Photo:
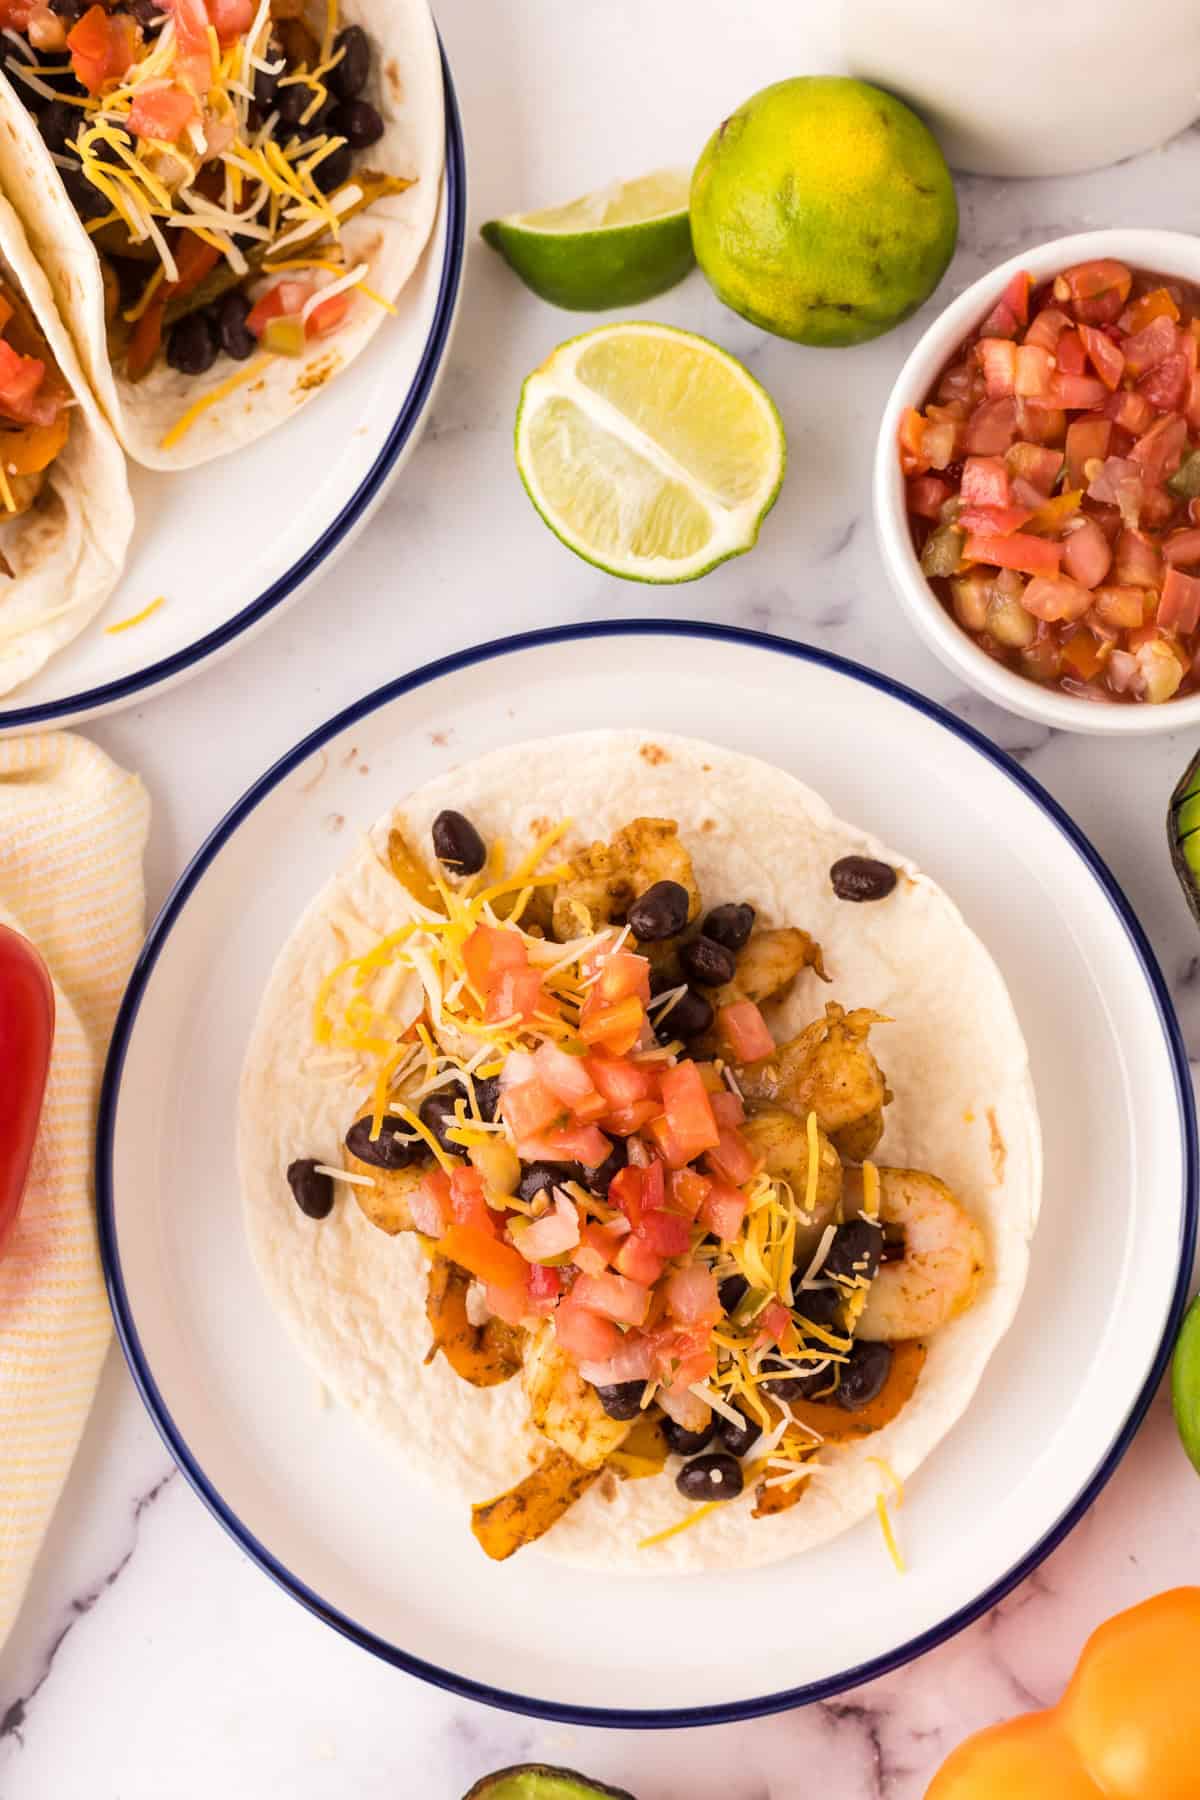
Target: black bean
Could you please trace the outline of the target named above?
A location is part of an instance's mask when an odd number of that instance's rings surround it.
[[[314,91],[303,82],[295,82],[280,88],[274,98],[274,109],[278,110],[280,123],[290,127],[299,126],[302,116],[313,102]]]
[[[578,1163],[533,1162],[524,1168],[518,1187],[518,1197],[529,1203],[539,1194],[571,1181],[583,1182],[586,1173]]]
[[[180,318],[171,329],[167,342],[166,359],[169,366],[184,374],[193,376],[205,373],[213,365],[217,355],[217,339],[208,318],[203,312],[192,312]]]
[[[334,1186],[330,1175],[319,1173],[315,1159],[298,1159],[288,1166],[287,1179],[297,1204],[305,1215],[314,1219],[323,1219],[331,1212],[334,1202]]]
[[[326,85],[342,100],[352,100],[362,92],[369,76],[371,60],[370,43],[362,26],[352,25],[340,31],[334,40],[333,51],[343,53],[326,79]]]
[[[727,1315],[732,1314],[749,1289],[749,1282],[741,1275],[734,1274],[724,1278],[719,1284],[718,1289],[719,1302]]]
[[[851,1281],[857,1279],[873,1280],[878,1272],[883,1244],[881,1228],[864,1219],[855,1219],[838,1227],[828,1254],[821,1268],[822,1275]]]
[[[842,1298],[837,1289],[831,1286],[827,1288],[794,1289],[793,1309],[805,1320],[824,1329],[842,1331],[841,1309]]]
[[[830,868],[830,877],[834,892],[840,899],[856,902],[868,902],[881,900],[891,893],[897,885],[897,873],[893,867],[881,861],[856,855],[840,858]]]
[[[79,217],[85,221],[101,217],[110,210],[110,202],[83,174],[81,169],[60,169],[61,180]]]
[[[703,1449],[712,1439],[716,1430],[715,1416],[711,1417],[708,1424],[701,1432],[691,1432],[686,1430],[670,1417],[664,1416],[662,1423],[663,1435],[669,1448],[673,1453],[684,1456],[690,1456]]]
[[[378,1138],[371,1137],[373,1118],[370,1113],[356,1120],[346,1134],[345,1144],[350,1153],[368,1165],[387,1170],[403,1169],[428,1154],[425,1143],[412,1135],[411,1128],[404,1119],[395,1115],[384,1114]]]
[[[336,108],[329,117],[328,129],[331,134],[344,137],[352,150],[358,151],[369,147],[379,141],[384,132],[384,121],[376,108],[367,101],[356,99]]]
[[[837,1402],[844,1410],[855,1411],[860,1410],[876,1398],[884,1387],[891,1369],[893,1352],[891,1346],[885,1343],[861,1341],[854,1343],[847,1362],[841,1366],[839,1383],[836,1395]]]
[[[465,1101],[465,1092],[459,1084],[451,1088],[431,1093],[424,1098],[418,1110],[421,1121],[431,1132],[445,1152],[455,1157],[467,1158],[468,1148],[447,1136],[448,1130],[457,1126],[455,1110],[459,1101]],[[470,1108],[464,1108],[468,1115]]]
[[[254,101],[263,119],[273,110],[278,98],[278,84],[283,71],[276,69],[270,70],[261,68],[256,71],[253,88]],[[278,63],[282,55],[282,49],[277,40],[272,37],[266,51],[266,58],[273,64]],[[153,5],[155,0],[141,0],[145,4]],[[300,91],[307,92],[301,84],[295,84]]]
[[[727,949],[736,952],[742,949],[748,941],[755,922],[756,914],[754,907],[747,903],[725,903],[711,910],[703,922],[704,934]]]
[[[40,131],[47,148],[54,154],[63,154],[76,137],[85,116],[81,111],[64,100],[54,100],[40,113],[38,122]]]
[[[602,1198],[607,1198],[609,1186],[614,1178],[628,1163],[628,1147],[625,1138],[616,1137],[612,1141],[612,1147],[609,1154],[602,1163],[584,1173],[584,1184],[590,1192]]]
[[[653,884],[637,897],[628,910],[627,919],[633,934],[640,942],[655,942],[674,936],[686,926],[690,902],[687,891],[680,883],[670,880],[662,880]]]
[[[464,815],[451,809],[443,809],[435,818],[431,832],[434,851],[439,861],[452,873],[458,875],[473,875],[482,870],[486,861],[486,847],[478,831]]]
[[[496,1119],[500,1095],[500,1081],[498,1076],[483,1078],[473,1077],[473,1084],[476,1104],[481,1120],[490,1123]]]
[[[682,947],[679,954],[680,962],[689,978],[705,986],[721,986],[733,980],[736,964],[733,953],[724,946],[703,934]]]
[[[165,10],[158,5],[156,0],[130,0],[130,10],[138,23],[145,30],[153,29],[161,25],[165,17]]]
[[[331,194],[347,180],[351,172],[352,154],[348,145],[342,143],[311,170],[311,177],[318,189],[325,194]]]
[[[718,1439],[726,1451],[737,1457],[743,1457],[762,1434],[762,1426],[742,1413],[740,1425],[735,1425],[723,1416],[718,1418],[716,1430]]]
[[[221,349],[234,360],[246,360],[257,347],[257,340],[247,328],[246,322],[251,310],[251,301],[245,293],[235,288],[220,299],[212,309],[211,313]]]
[[[765,1391],[785,1401],[814,1399],[831,1391],[836,1378],[834,1366],[826,1362],[825,1367],[816,1367],[804,1373],[790,1373],[762,1381],[761,1385]],[[775,1359],[763,1361],[762,1368],[772,1368],[781,1366]]]
[[[714,1017],[713,1008],[704,996],[688,988],[670,1007],[656,1015],[655,1034],[659,1042],[668,1043],[677,1038],[686,1040],[700,1035],[710,1029]]]
[[[65,21],[74,22],[81,18],[87,7],[88,0],[49,0],[50,10],[57,16]],[[133,9],[136,15],[136,0]]]
[[[906,1243],[903,1235],[894,1236],[885,1230],[883,1240],[881,1256],[881,1262],[885,1264],[897,1262],[903,1260],[906,1250]]]
[[[607,1415],[617,1420],[626,1421],[636,1418],[641,1408],[641,1400],[646,1384],[641,1379],[621,1383],[597,1386],[595,1390]]]
[[[734,1499],[743,1492],[744,1480],[741,1466],[734,1456],[719,1452],[696,1458],[686,1464],[676,1477],[677,1490],[688,1500],[707,1502]]]

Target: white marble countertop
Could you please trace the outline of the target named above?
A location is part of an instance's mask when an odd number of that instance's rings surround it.
[[[759,1722],[685,1734],[586,1731],[539,1725],[448,1696],[377,1663],[307,1615],[242,1557],[174,1470],[114,1349],[86,1437],[18,1625],[0,1658],[0,1792],[5,1800],[372,1799],[455,1800],[484,1770],[527,1757],[577,1764],[650,1800],[787,1800],[803,1791],[850,1800],[916,1800],[941,1756],[968,1728],[1057,1695],[1087,1630],[1115,1608],[1195,1574],[1200,1562],[1200,1488],[1177,1445],[1163,1395],[1108,1490],[1063,1547],[994,1613],[918,1664],[842,1699]],[[765,337],[720,307],[697,274],[646,313],[709,333],[748,362],[779,402],[791,443],[788,480],[756,551],[695,585],[655,592],[614,581],[570,556],[537,521],[512,469],[511,429],[520,378],[580,322],[539,304],[473,237],[456,340],[423,443],[364,538],[296,608],[232,658],[179,690],[89,729],[109,752],[144,775],[156,808],[147,869],[155,907],[205,834],[249,782],[308,729],[386,677],[478,639],[563,620],[660,614],[747,624],[844,652],[917,686],[983,728],[1053,790],[1108,859],[1149,931],[1180,1009],[1192,1057],[1200,1060],[1200,941],[1177,890],[1163,843],[1162,815],[1172,782],[1196,746],[1179,736],[1130,745],[1047,732],[965,694],[910,633],[883,579],[868,512],[869,463],[879,413],[893,375],[931,308],[887,339],[851,352],[816,352]],[[465,116],[472,230],[493,213],[564,198],[618,175],[693,158],[715,122],[750,93],[779,76],[837,67],[831,9],[754,0],[570,1],[439,0],[438,12]],[[1200,224],[1200,135],[1193,129],[1159,152],[1096,175],[1031,183],[960,182],[961,245],[934,307],[1016,249],[1075,229],[1126,222],[1194,229]]]

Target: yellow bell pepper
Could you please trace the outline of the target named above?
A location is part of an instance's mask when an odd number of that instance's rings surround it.
[[[1068,1688],[1057,1706],[983,1730],[957,1747],[927,1789],[926,1800],[1088,1800],[1195,1800],[1200,1791],[1200,1707],[1196,1700],[1197,1671],[1200,1667],[1200,1587],[1183,1587],[1164,1593],[1112,1618],[1089,1638]]]

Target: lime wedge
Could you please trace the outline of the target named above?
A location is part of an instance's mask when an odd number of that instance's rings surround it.
[[[1172,1397],[1177,1426],[1184,1449],[1195,1468],[1200,1472],[1200,1296],[1193,1301],[1185,1318],[1175,1349],[1172,1367]]]
[[[703,337],[658,324],[629,322],[599,328],[562,344],[524,383],[516,423],[516,461],[525,487],[542,518],[569,548],[614,576],[658,583],[688,581],[752,547],[783,479],[787,447],[780,418],[769,395],[738,361]]]
[[[685,172],[666,170],[608,187],[561,206],[534,213],[509,215],[488,222],[480,229],[484,240],[501,254],[530,289],[548,302],[573,310],[598,310],[637,304],[672,287],[688,273],[694,261],[688,212],[690,178]]]

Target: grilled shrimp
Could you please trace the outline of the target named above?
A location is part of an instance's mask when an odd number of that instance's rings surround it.
[[[657,881],[670,879],[685,887],[689,898],[689,923],[699,915],[701,902],[690,856],[680,840],[676,821],[639,817],[617,832],[609,844],[595,843],[573,857],[570,875],[556,887],[552,918],[554,937],[560,942],[589,933],[609,923],[622,923],[632,902]]]
[[[884,1076],[866,1042],[871,1025],[885,1021],[883,1015],[862,1007],[848,1013],[837,1003],[827,1003],[824,1016],[766,1058],[738,1072],[739,1085],[747,1099],[768,1101],[805,1116],[812,1109],[841,1156],[859,1162],[873,1151],[883,1132],[883,1108],[892,1098]]]
[[[880,1167],[879,1217],[884,1227],[900,1227],[905,1241],[902,1260],[883,1263],[871,1286],[857,1326],[857,1335],[865,1340],[890,1341],[927,1337],[969,1306],[985,1265],[984,1233],[948,1187],[934,1175],[921,1171]],[[861,1203],[861,1172],[846,1171],[846,1207]]]
[[[629,1434],[630,1423],[609,1418],[594,1388],[584,1380],[568,1357],[558,1348],[552,1324],[548,1320],[526,1342],[522,1381],[533,1425],[583,1469],[598,1468]]]
[[[373,1185],[369,1187],[354,1185],[353,1192],[358,1205],[371,1223],[389,1235],[417,1229],[411,1213],[410,1200],[425,1173],[432,1165],[432,1158],[397,1170],[383,1169],[360,1160],[347,1148],[344,1152],[344,1162],[348,1171],[370,1177]]]
[[[763,1161],[766,1173],[788,1181],[798,1207],[803,1210],[807,1195],[809,1168],[809,1142],[806,1120],[782,1107],[766,1107],[750,1109],[742,1133]],[[841,1162],[828,1136],[818,1128],[818,1173],[813,1212],[802,1214],[796,1229],[796,1256],[798,1261],[813,1253],[827,1224],[836,1220],[842,1196],[843,1174]]]

